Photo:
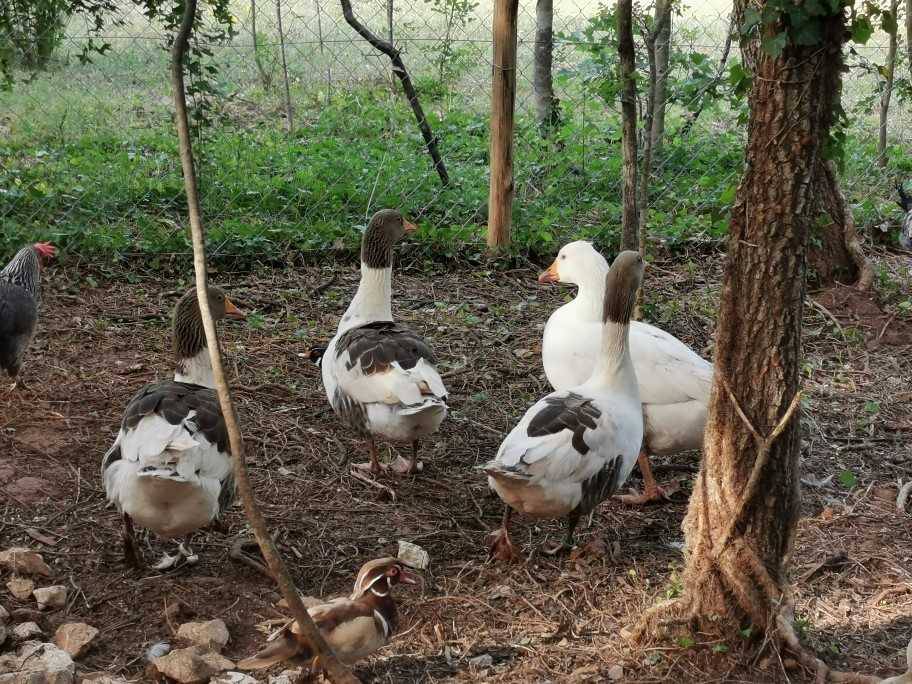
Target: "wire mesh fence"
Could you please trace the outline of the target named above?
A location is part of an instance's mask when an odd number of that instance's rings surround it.
[[[487,0],[359,0],[351,4],[357,20],[401,52],[452,180],[442,185],[388,58],[362,38],[344,18],[342,3],[329,0],[251,0],[232,4],[233,36],[218,42],[196,37],[205,70],[190,80],[195,111],[204,116],[196,130],[202,203],[216,255],[353,244],[372,210],[395,205],[422,222],[429,247],[442,255],[479,245],[486,221],[493,1]],[[188,253],[168,76],[167,31],[131,3],[120,3],[117,17],[99,35],[85,18],[71,17],[49,63],[0,95],[0,222],[4,243],[39,236],[97,253]],[[520,3],[517,68],[514,235],[520,245],[545,251],[560,241],[579,235],[609,242],[616,236],[620,213],[620,130],[612,7],[593,0],[559,0],[553,4],[553,84],[559,121],[544,134],[536,119],[535,50],[538,41],[536,5]],[[745,99],[737,93],[740,57],[727,2],[676,4],[670,30],[667,122],[649,187],[649,235],[667,242],[722,235],[741,170]],[[850,118],[843,181],[860,225],[876,231],[899,221],[893,186],[912,170],[907,152],[912,142],[907,65],[900,50],[884,155],[878,154],[879,106],[887,48],[886,34],[875,34],[868,44],[849,49],[843,104]],[[640,111],[648,70],[643,42],[654,8],[637,6]],[[110,47],[87,62],[78,58],[89,38]]]

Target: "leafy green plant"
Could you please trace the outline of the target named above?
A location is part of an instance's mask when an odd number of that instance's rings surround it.
[[[27,69],[44,69],[64,37],[63,30],[70,13],[68,0],[7,0],[0,4],[0,59],[7,74],[14,65]]]

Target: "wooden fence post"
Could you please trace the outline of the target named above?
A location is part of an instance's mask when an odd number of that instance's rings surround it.
[[[516,83],[516,65],[518,0],[495,0],[493,27],[493,62],[490,140],[490,172],[488,246],[493,250],[509,244],[510,240],[512,201],[514,192],[513,173],[513,138]]]

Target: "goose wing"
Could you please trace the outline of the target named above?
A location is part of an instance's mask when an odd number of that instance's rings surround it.
[[[339,390],[361,404],[375,403],[398,404],[412,406],[424,403],[429,399],[445,400],[447,393],[441,378],[435,367],[435,358],[430,347],[424,339],[406,327],[390,321],[378,321],[354,328],[342,333],[327,350],[323,364],[331,363]]]

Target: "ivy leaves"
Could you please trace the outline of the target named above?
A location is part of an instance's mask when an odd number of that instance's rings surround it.
[[[759,37],[762,51],[775,58],[779,57],[789,44],[797,46],[813,46],[822,42],[822,33],[827,20],[850,9],[849,35],[854,43],[865,44],[875,31],[875,23],[879,18],[881,28],[888,33],[896,30],[897,18],[891,11],[881,8],[877,3],[870,0],[865,1],[860,12],[855,9],[853,0],[805,0],[799,3],[792,0],[770,0],[759,7],[750,6],[745,9],[740,30],[742,38]]]

